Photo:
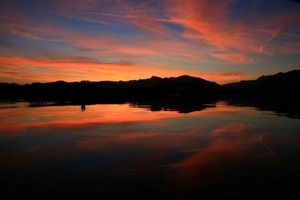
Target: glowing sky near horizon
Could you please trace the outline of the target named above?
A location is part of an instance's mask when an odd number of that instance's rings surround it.
[[[88,80],[92,81],[111,80],[127,80],[148,78],[154,75],[162,77],[179,76],[184,74],[200,77],[220,84],[248,79],[254,79],[261,75],[300,69],[300,4],[295,1],[281,0],[229,0],[225,1],[209,0],[42,0],[1,0],[0,5],[0,82],[14,82],[18,83],[47,82],[59,80],[72,81]]]

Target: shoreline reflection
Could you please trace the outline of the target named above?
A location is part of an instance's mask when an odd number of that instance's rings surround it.
[[[204,108],[196,106],[199,111],[185,113],[169,111],[176,106],[157,104],[161,111],[151,111],[152,104],[104,104],[90,105],[83,113],[78,105],[27,107],[16,105],[17,108],[0,108],[1,133],[0,138],[0,177],[5,193],[0,195],[5,199],[32,198],[42,199],[86,197],[96,195],[104,199],[109,199],[127,196],[138,199],[192,199],[199,198],[210,199],[230,197],[268,198],[281,197],[292,198],[297,197],[299,181],[299,164],[300,149],[299,120],[271,115],[262,115],[260,110],[253,107],[242,107],[230,105],[222,101]]]

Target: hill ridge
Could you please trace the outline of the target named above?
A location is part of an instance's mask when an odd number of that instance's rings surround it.
[[[201,78],[185,75],[177,77],[169,77],[163,78],[152,76],[151,78],[125,81],[103,81],[93,82],[89,81],[71,82],[59,81],[44,83],[35,83],[22,85],[14,84],[0,84],[1,99],[18,99],[23,98],[28,101],[41,100],[70,101],[68,100],[77,101],[122,101],[157,100],[165,100],[175,96],[182,100],[186,100],[205,99],[214,96],[222,87],[218,84]]]
[[[254,80],[244,80],[237,82],[230,83],[222,85],[223,88],[230,89],[268,89],[277,90],[290,89],[299,88],[300,86],[300,69],[290,71],[286,72],[279,72],[275,74],[271,75],[263,75]]]

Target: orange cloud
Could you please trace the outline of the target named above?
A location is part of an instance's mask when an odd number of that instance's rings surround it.
[[[148,78],[154,75],[162,77],[168,77],[172,76],[174,77],[186,74],[203,78],[209,80],[214,80],[219,83],[223,83],[225,81],[239,79],[242,74],[236,73],[204,73],[194,70],[163,68],[159,68],[140,66],[124,63],[104,63],[98,62],[82,57],[72,57],[76,60],[71,61],[59,60],[52,60],[32,59],[14,56],[0,56],[0,64],[5,66],[0,73],[2,77],[10,76],[13,81],[21,83],[25,83],[37,81],[47,82],[60,80],[71,81],[90,80],[90,81],[113,80],[117,81],[122,80],[128,80],[144,78]]]
[[[189,0],[187,1],[176,1],[170,11],[173,23],[178,23],[185,27],[186,31],[183,33],[183,37],[194,40],[199,40],[203,41],[212,46],[217,48],[217,50],[227,50],[227,48],[234,48],[237,50],[251,48],[254,41],[247,37],[247,27],[243,24],[234,21],[230,22],[227,18],[228,12],[229,12],[227,8],[230,4],[230,1],[223,2],[195,1]]]
[[[0,28],[8,35],[28,40],[24,43],[15,43],[16,48],[29,50],[19,53],[20,57],[29,57],[36,61],[32,66],[31,75],[27,74],[28,67],[21,66],[24,70],[19,71],[12,68],[1,72],[4,81],[11,80],[24,83],[32,81],[52,81],[55,77],[69,81],[85,79],[92,80],[123,80],[145,78],[155,75],[163,77],[187,74],[197,76],[223,84],[229,82],[241,80],[243,74],[238,72],[227,73],[230,69],[225,68],[222,74],[214,66],[224,64],[228,67],[227,62],[237,65],[256,64],[263,60],[262,57],[266,55],[270,56],[276,53],[299,53],[299,35],[288,31],[297,25],[299,18],[295,12],[287,13],[281,13],[246,22],[242,19],[231,19],[230,6],[235,3],[232,1],[218,2],[201,0],[197,1],[190,0],[184,1],[179,0],[159,2],[159,5],[152,6],[147,2],[139,2],[133,5],[126,1],[116,3],[109,1],[87,1],[75,0],[71,2],[52,1],[44,11],[46,16],[41,19],[43,23],[38,22],[25,13],[14,8],[6,9],[0,14],[1,18]],[[79,27],[65,26],[64,21],[54,21],[57,16],[72,19],[94,29],[87,32]],[[274,48],[275,43],[280,41],[265,42],[279,36],[283,36],[289,39],[280,43],[280,48]],[[79,55],[84,58],[80,62],[67,65],[64,61],[73,59],[74,55]],[[13,55],[10,52],[1,56]],[[138,73],[128,73],[130,70]],[[37,66],[44,66],[43,70]],[[4,67],[10,66],[8,62]],[[124,66],[130,62],[130,66]]]
[[[272,34],[268,40],[267,38],[267,42],[269,42],[276,38],[278,35],[279,37],[279,35],[283,29],[284,27],[284,25],[282,24],[279,26],[278,27]]]
[[[244,64],[244,65],[252,63],[250,61],[251,59],[246,57],[245,55],[239,54],[214,54],[213,56],[219,59],[229,61],[230,63],[237,64]]]

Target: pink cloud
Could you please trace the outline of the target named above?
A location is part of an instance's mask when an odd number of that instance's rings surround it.
[[[284,29],[284,25],[282,23],[281,25],[277,27],[277,28],[271,35],[269,39],[267,39],[267,42],[269,42],[273,40],[274,39],[279,36],[279,35],[282,31]]]
[[[234,72],[226,73],[207,73],[196,70],[180,69],[173,69],[165,67],[163,68],[157,68],[124,63],[102,63],[83,58],[79,58],[76,60],[71,60],[67,61],[62,58],[59,60],[34,59],[12,56],[0,56],[0,65],[6,66],[0,73],[0,77],[10,76],[12,81],[20,83],[25,83],[38,81],[47,82],[59,80],[72,81],[88,80],[92,81],[109,80],[113,80],[117,81],[122,80],[128,80],[144,78],[148,78],[154,75],[162,77],[179,76],[185,74],[203,78],[211,81],[215,81],[221,84],[230,81],[239,80],[243,74]]]
[[[237,64],[243,64],[245,65],[252,62],[249,61],[252,60],[244,55],[240,54],[214,54],[213,56],[219,59],[229,61],[230,63]]]
[[[231,22],[227,19],[228,11],[228,7],[231,2],[229,1],[223,2],[195,1],[189,0],[187,1],[176,1],[170,11],[172,21],[181,25],[186,28],[186,29],[182,36],[194,40],[203,41],[219,50],[225,50],[229,48],[243,49],[246,44],[246,47],[251,44],[251,40],[245,36],[247,29],[245,25],[241,23],[235,21]]]
[[[41,40],[41,39],[40,37],[30,33],[21,31],[19,30],[17,30],[13,29],[9,31],[12,33],[12,34],[27,38],[33,40]]]
[[[281,13],[245,22],[241,19],[234,20],[230,19],[230,7],[235,1],[227,1],[221,2],[200,0],[196,1],[191,0],[183,1],[179,0],[159,2],[159,9],[155,6],[150,6],[149,2],[138,2],[133,5],[126,1],[94,1],[72,0],[70,1],[50,1],[49,9],[40,11],[44,14],[41,23],[25,14],[12,9],[0,14],[2,18],[0,28],[9,35],[34,41],[36,45],[39,41],[53,42],[51,46],[54,50],[42,45],[38,48],[34,45],[30,45],[29,54],[31,50],[38,52],[31,56],[30,62],[34,66],[45,66],[50,67],[51,71],[58,70],[59,77],[66,77],[70,80],[85,78],[90,79],[95,79],[98,73],[98,79],[105,77],[110,80],[123,79],[145,78],[152,75],[165,76],[165,72],[173,76],[187,74],[198,76],[222,83],[238,80],[243,75],[233,75],[240,73],[223,74],[205,65],[220,65],[229,63],[237,65],[257,64],[262,60],[266,61],[268,56],[284,53],[299,53],[299,40],[300,36],[288,31],[298,26],[299,16],[296,12],[286,13]],[[80,23],[91,22],[87,26],[93,26],[94,31],[86,32],[82,29],[70,26],[64,26],[63,21],[54,21],[56,16],[83,21]],[[40,69],[30,75],[21,71],[18,78],[29,80],[37,79],[42,81],[51,72]],[[132,74],[122,75],[124,71],[116,66],[110,67],[115,63],[125,64],[131,63],[131,69],[139,74],[144,74],[144,78]],[[0,72],[7,78],[12,74],[16,79],[16,73],[12,70]],[[107,27],[130,33],[126,35],[119,32],[109,32]],[[70,60],[80,62],[69,64],[62,62]],[[273,40],[277,37],[285,37],[283,41]],[[79,55],[83,57],[82,61],[73,58]],[[48,80],[55,78],[54,72]],[[86,70],[79,68],[79,63],[82,67],[87,67]],[[44,48],[47,52],[39,53]],[[59,54],[64,54],[59,59]],[[38,74],[44,75],[38,78]],[[188,69],[191,65],[193,70]],[[67,74],[75,78],[70,78]]]

